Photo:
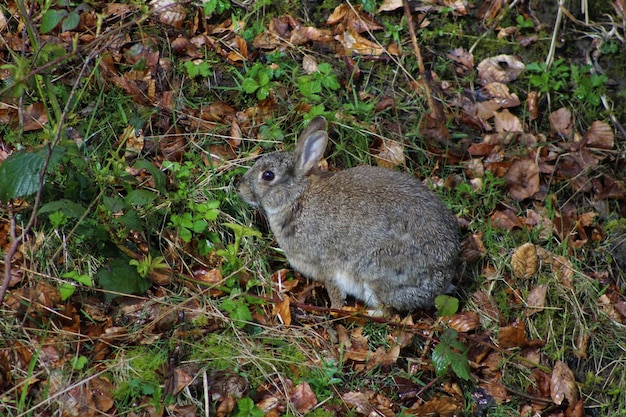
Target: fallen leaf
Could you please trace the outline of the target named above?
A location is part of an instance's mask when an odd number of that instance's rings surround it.
[[[478,314],[474,312],[467,311],[463,311],[463,312],[455,314],[445,320],[448,326],[455,330],[459,332],[468,332],[476,330],[480,327],[480,322]]]
[[[525,66],[518,57],[510,55],[499,55],[494,57],[488,58],[480,62],[477,67],[480,80],[483,85],[494,82],[507,83],[516,79],[525,68]]]
[[[507,172],[505,177],[509,193],[511,197],[518,201],[522,201],[533,196],[540,191],[540,182],[539,169],[534,159],[527,158],[525,159],[519,159],[515,160]]]
[[[285,296],[282,301],[274,304],[273,311],[273,316],[278,317],[281,323],[286,326],[291,326],[291,314],[289,298]]]
[[[548,286],[546,284],[542,284],[537,286],[530,291],[526,300],[526,305],[525,314],[527,317],[544,309]]]
[[[509,209],[503,210],[498,210],[493,213],[490,218],[491,223],[495,226],[507,230],[512,230],[515,228],[523,228],[523,224],[521,220],[516,216],[515,212]]]
[[[600,121],[594,121],[585,135],[584,139],[586,142],[586,146],[593,148],[606,149],[613,149],[614,145],[614,135],[613,131],[610,126],[606,122]]]
[[[571,136],[574,124],[574,121],[570,110],[564,107],[563,107],[549,114],[550,127],[553,131],[566,138]]]
[[[578,403],[578,391],[574,375],[568,366],[563,361],[557,361],[554,366],[550,383],[550,394],[553,401],[556,405],[561,405],[566,398],[570,406]]]
[[[315,394],[312,390],[309,384],[305,381],[296,386],[290,397],[290,401],[295,408],[299,413],[305,414],[311,410],[316,406],[318,402],[317,398]]]
[[[520,133],[524,130],[521,122],[519,118],[510,113],[508,109],[502,110],[504,111],[494,113],[494,118],[495,130],[500,133],[504,132],[511,133]]]
[[[524,324],[518,318],[509,326],[505,326],[500,328],[498,338],[499,344],[501,348],[505,349],[517,347],[522,348],[528,345],[528,341]]]
[[[385,138],[377,138],[375,144],[375,148],[372,149],[373,154],[376,161],[379,166],[389,168],[394,168],[400,166],[404,166],[405,160],[404,147],[400,142]]]
[[[536,248],[534,244],[528,242],[518,247],[513,254],[511,260],[511,267],[513,275],[518,278],[529,278],[537,272],[539,264],[539,261]]]
[[[460,64],[468,70],[472,70],[474,67],[474,57],[472,52],[468,51],[461,47],[459,47],[450,51],[446,53],[446,57]]]

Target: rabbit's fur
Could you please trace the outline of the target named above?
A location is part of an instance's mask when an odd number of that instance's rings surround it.
[[[311,121],[300,137],[295,152],[276,152],[261,156],[242,178],[238,186],[239,195],[247,202],[262,209],[277,240],[292,267],[304,275],[324,283],[333,308],[341,308],[347,295],[351,295],[374,307],[391,307],[402,312],[432,306],[434,297],[448,290],[459,264],[459,233],[455,218],[439,197],[413,176],[379,167],[361,166],[334,173],[320,171],[317,166],[323,156],[328,140],[325,118],[317,117]]]

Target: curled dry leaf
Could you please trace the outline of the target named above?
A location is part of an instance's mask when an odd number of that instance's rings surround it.
[[[568,403],[572,405],[576,404],[578,400],[578,391],[574,375],[567,365],[567,364],[561,361],[557,361],[554,367],[550,383],[550,394],[553,401],[556,405],[562,405],[563,400],[567,399]]]
[[[507,83],[516,79],[525,68],[525,66],[518,57],[510,55],[500,55],[494,57],[488,58],[480,62],[477,68],[481,82],[483,85],[494,82]]]
[[[379,6],[378,12],[392,11],[403,7],[403,3],[402,0],[384,0],[380,7]]]
[[[335,37],[342,45],[344,49],[344,54],[349,55],[356,53],[360,55],[371,56],[379,56],[385,53],[385,49],[378,44],[367,39],[360,35],[354,30],[350,28]]]
[[[377,147],[373,149],[375,160],[379,166],[389,168],[394,168],[398,166],[403,166],[405,162],[404,148],[402,144],[396,141],[382,137]]]
[[[538,270],[539,262],[535,245],[531,243],[525,243],[516,249],[511,258],[511,267],[513,275],[518,278],[528,278],[535,274]]]
[[[531,197],[540,191],[540,182],[539,169],[536,163],[533,159],[528,158],[526,159],[518,159],[513,163],[507,172],[505,177],[507,184],[510,196],[519,202]]]
[[[318,64],[316,59],[312,56],[308,54],[305,54],[302,61],[302,67],[305,73],[307,74],[311,74],[317,72],[318,72]]]
[[[525,312],[526,316],[530,316],[535,313],[543,310],[544,309],[548,286],[546,284],[542,284],[532,289],[528,295],[526,302],[526,307]]]
[[[528,113],[531,121],[538,119],[539,115],[539,104],[538,104],[540,93],[537,91],[532,91],[528,93],[526,101],[526,105]]]
[[[562,136],[567,137],[571,136],[574,124],[574,121],[570,110],[564,107],[551,113],[549,116],[550,125],[552,130]]]
[[[286,326],[291,326],[291,316],[290,303],[289,299],[286,295],[281,302],[274,304],[273,311],[273,315],[279,318],[281,323]]]

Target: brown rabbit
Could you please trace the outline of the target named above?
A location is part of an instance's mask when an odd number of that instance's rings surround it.
[[[329,294],[332,308],[342,308],[347,295],[351,295],[374,307],[391,307],[402,312],[432,306],[434,298],[448,289],[459,265],[459,233],[455,218],[440,198],[415,178],[406,174],[378,167],[360,166],[335,173],[323,172],[317,168],[327,145],[326,120],[321,116],[311,121],[298,140],[295,152],[277,152],[261,156],[240,181],[237,191],[243,200],[263,210],[276,239],[292,267],[304,275],[324,283]]]

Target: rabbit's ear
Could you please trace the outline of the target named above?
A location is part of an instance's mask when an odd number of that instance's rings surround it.
[[[318,130],[311,133],[307,136],[301,138],[296,149],[296,153],[298,160],[298,170],[300,170],[303,175],[308,175],[312,169],[316,167],[318,163],[322,158],[328,141],[328,136],[326,132],[322,130]]]
[[[317,116],[309,122],[307,126],[301,133],[299,136],[299,142],[303,142],[308,136],[317,131],[326,131],[327,129],[326,119],[322,116]]]

